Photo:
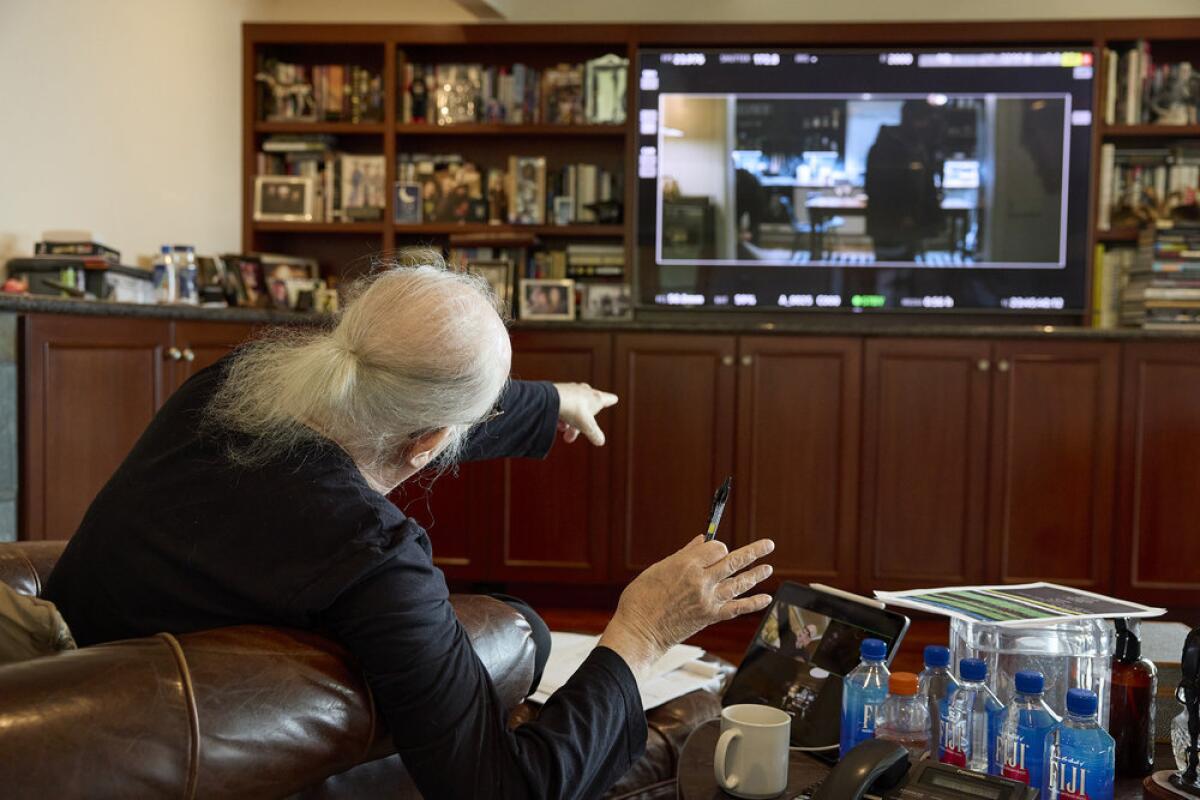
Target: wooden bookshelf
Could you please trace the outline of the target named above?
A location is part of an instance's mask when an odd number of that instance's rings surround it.
[[[352,123],[348,122],[259,121],[254,124],[254,132],[261,134],[303,134],[316,135],[320,134],[341,135],[383,135],[387,130],[387,126],[381,122]]]
[[[563,225],[496,225],[485,223],[432,223],[413,225],[394,225],[397,234],[418,235],[431,235],[477,233],[529,233],[541,236],[567,238],[593,238],[606,237],[610,238],[623,237],[625,232],[624,225],[583,224]]]
[[[1200,138],[1200,125],[1167,125],[1142,124],[1138,125],[1109,125],[1101,127],[1101,134],[1105,139],[1128,138],[1163,138],[1167,139],[1180,138]]]
[[[440,136],[557,137],[624,137],[628,128],[624,125],[610,125],[515,124],[493,123],[465,124],[439,126],[422,123],[396,123],[395,132],[400,135]]]
[[[382,234],[386,226],[385,222],[294,222],[272,221],[253,221],[252,226],[255,231],[277,233],[292,232],[296,233],[351,234],[371,233]]]
[[[1137,241],[1139,236],[1139,228],[1135,227],[1120,227],[1107,230],[1097,230],[1095,234],[1097,242],[1110,243],[1132,243]]]

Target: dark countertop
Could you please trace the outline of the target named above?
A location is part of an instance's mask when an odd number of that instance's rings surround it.
[[[1102,329],[1065,325],[1048,325],[942,322],[928,318],[840,316],[819,316],[764,322],[743,318],[681,317],[604,321],[547,322],[515,320],[510,327],[515,331],[545,331],[654,333],[659,332],[737,335],[780,335],[953,338],[958,339],[1050,339],[1104,341],[1171,340],[1200,342],[1200,325],[1194,330],[1146,330],[1135,328]],[[180,305],[143,305],[40,296],[0,294],[0,313],[50,313],[270,324],[319,324],[330,319],[324,315],[252,308],[208,308]]]

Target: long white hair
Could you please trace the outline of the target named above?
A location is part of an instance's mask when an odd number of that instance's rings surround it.
[[[241,434],[229,437],[229,454],[234,462],[248,467],[297,453],[324,438],[335,440],[363,468],[393,467],[402,457],[405,447],[422,436],[445,428],[451,432],[438,460],[443,465],[452,463],[470,428],[492,409],[507,380],[511,357],[507,333],[493,292],[482,278],[445,269],[439,257],[426,255],[421,266],[389,266],[359,281],[335,326],[314,330],[280,329],[245,346],[233,355],[224,380],[206,408],[203,423],[207,429]]]

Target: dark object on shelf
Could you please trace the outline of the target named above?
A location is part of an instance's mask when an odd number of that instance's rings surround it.
[[[1116,651],[1112,666],[1111,693],[1109,727],[1116,741],[1115,769],[1118,776],[1146,776],[1152,771],[1154,758],[1154,726],[1157,671],[1154,664],[1142,656],[1140,639],[1129,627],[1126,620],[1118,618],[1114,620],[1117,631]]]
[[[1172,784],[1193,789],[1200,789],[1200,781],[1197,774],[1200,755],[1198,740],[1200,736],[1200,628],[1196,628],[1189,635],[1185,641],[1181,662],[1183,676],[1178,690],[1179,698],[1185,706],[1188,716],[1188,732],[1190,740],[1187,750],[1187,759],[1185,771],[1178,776],[1178,784],[1173,779]],[[1192,792],[1199,796],[1200,792]]]
[[[8,273],[10,277],[25,276],[28,280],[30,294],[55,296],[65,293],[76,298],[88,295],[100,299],[111,299],[122,302],[153,303],[153,276],[147,271],[139,268],[112,264],[103,256],[35,256],[28,258],[13,258],[8,261]]]
[[[120,252],[101,243],[90,241],[38,241],[35,246],[35,254],[44,255],[98,256],[104,258],[114,265],[120,262]]]
[[[584,207],[594,213],[596,223],[601,224],[621,224],[623,221],[623,204],[617,200],[605,200],[585,205]]]

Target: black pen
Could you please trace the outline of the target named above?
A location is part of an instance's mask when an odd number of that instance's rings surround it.
[[[729,494],[731,487],[732,476],[729,476],[722,484],[716,492],[713,499],[709,522],[705,536],[705,541],[712,541],[716,536],[717,532]]]

